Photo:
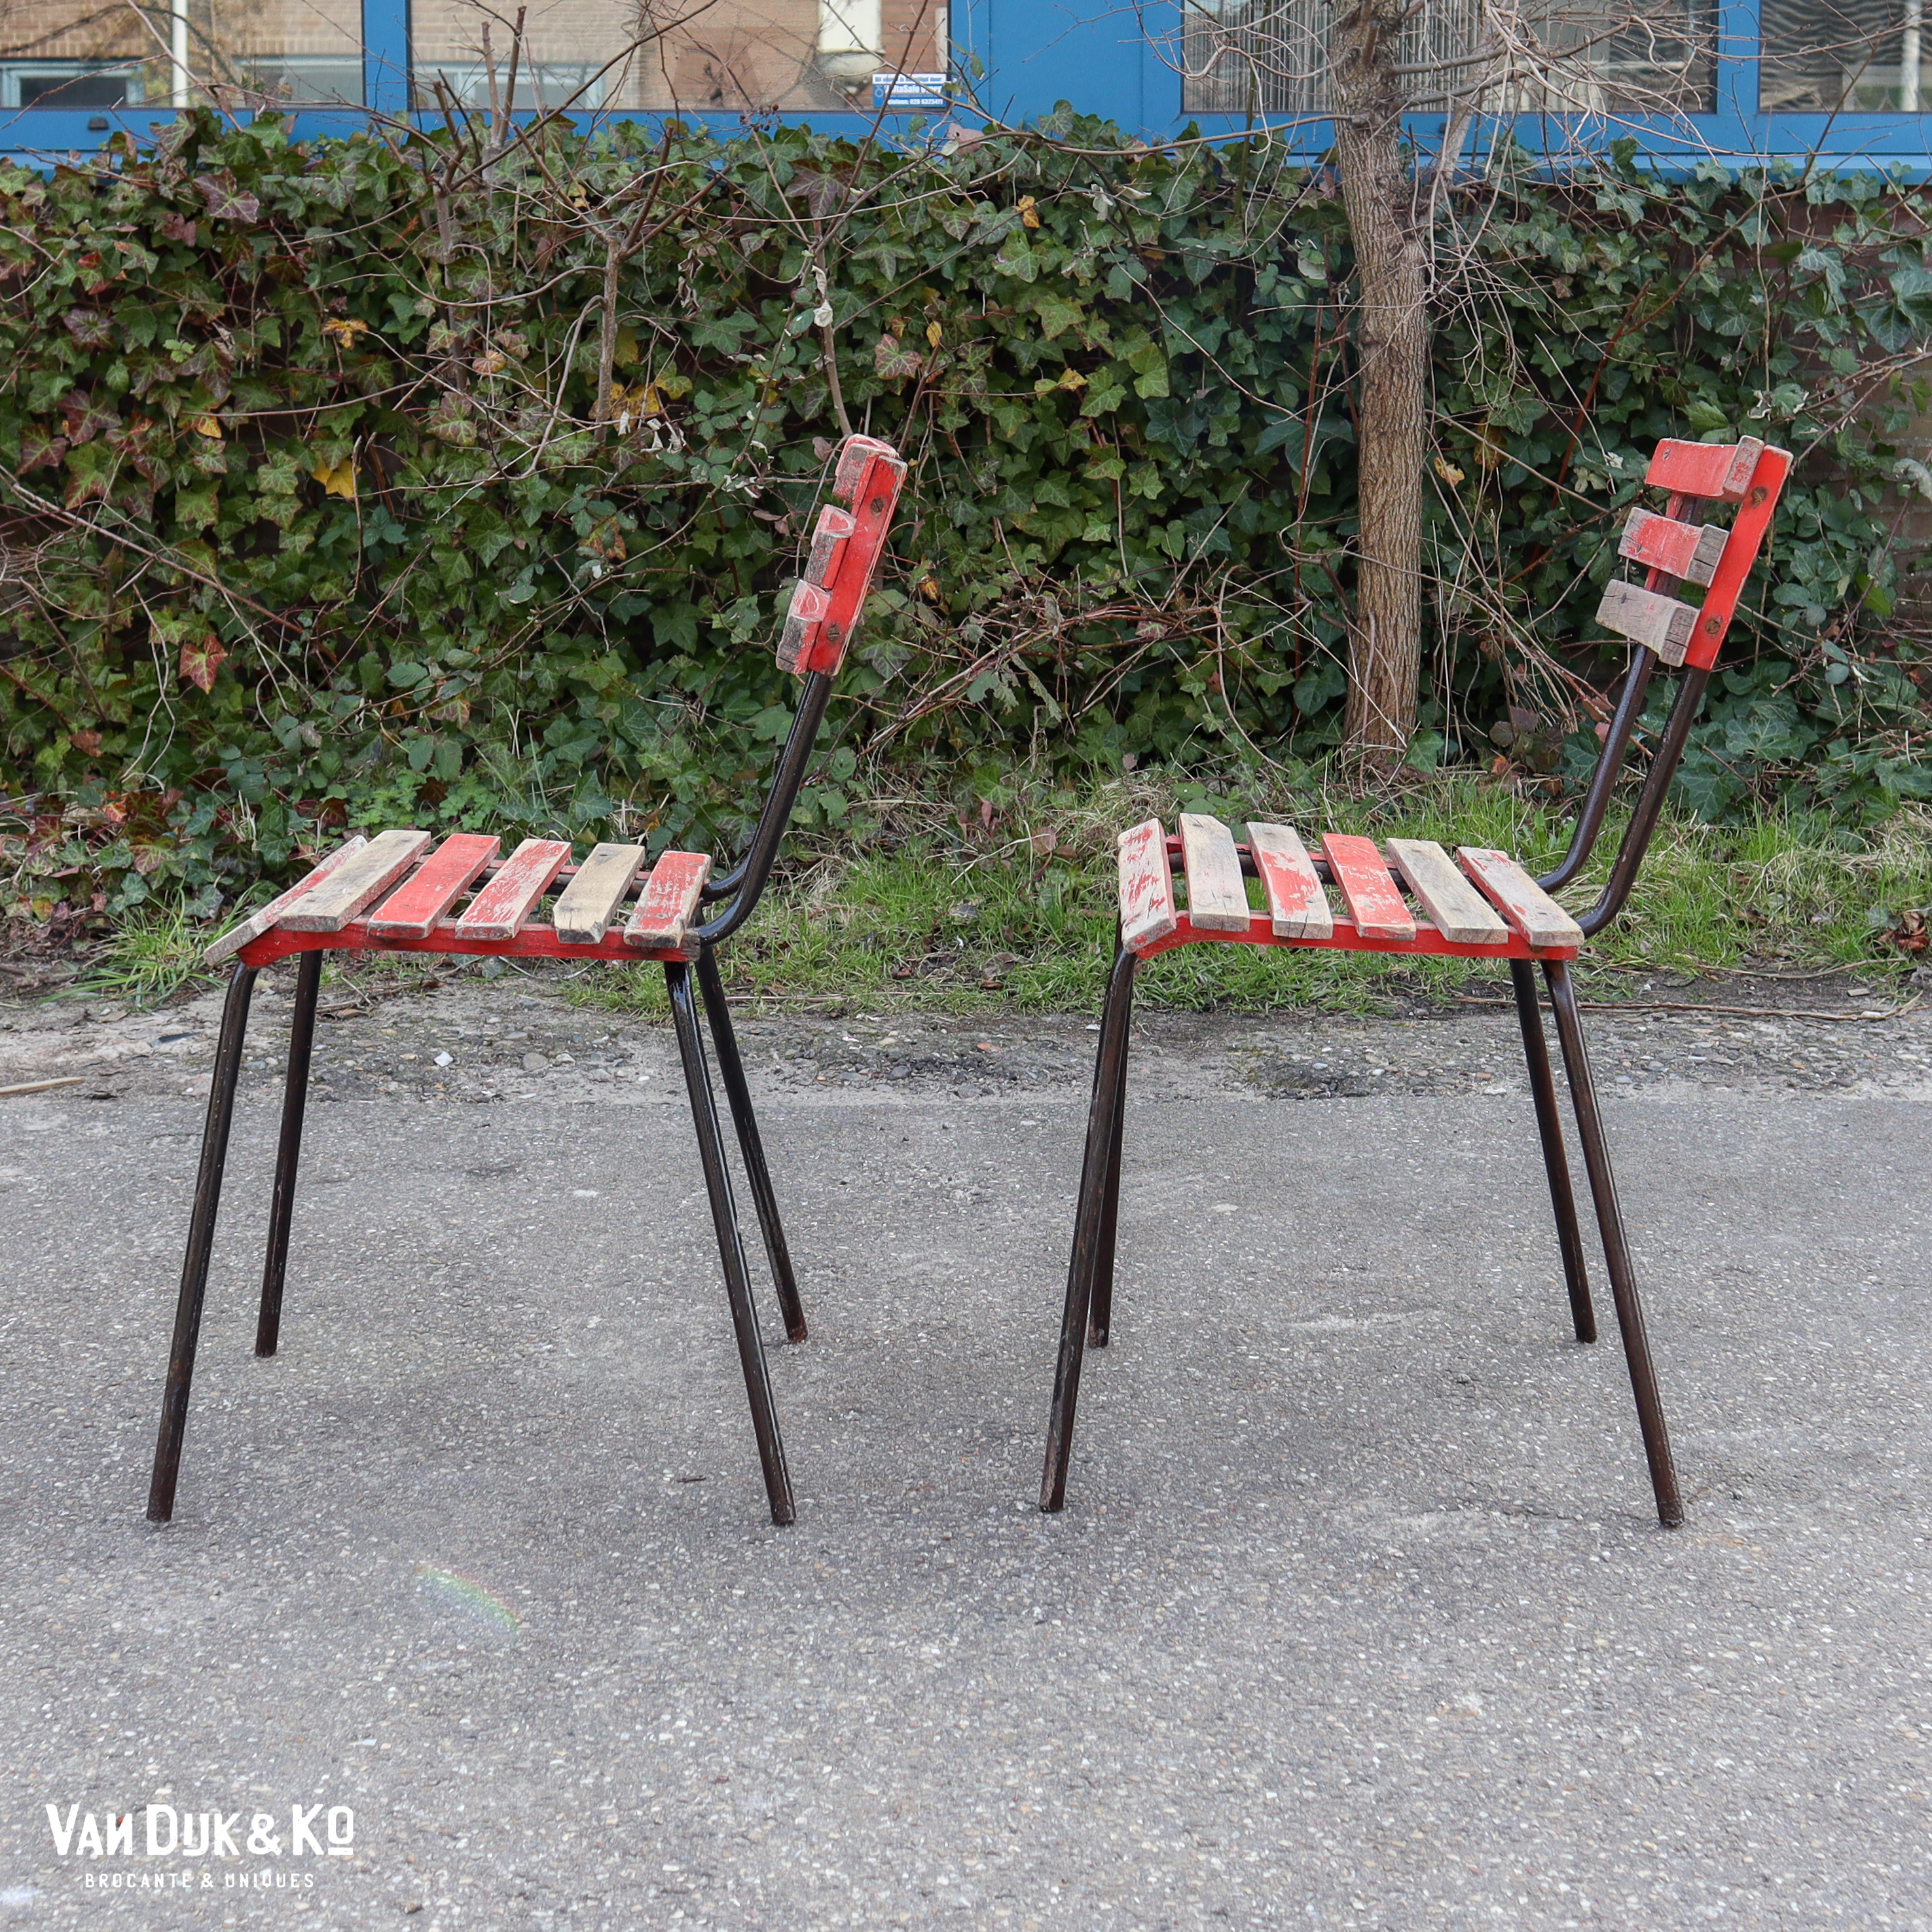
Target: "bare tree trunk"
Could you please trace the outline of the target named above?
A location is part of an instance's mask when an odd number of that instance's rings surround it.
[[[1354,0],[1336,19],[1330,48],[1340,190],[1352,232],[1358,281],[1356,402],[1359,521],[1358,589],[1350,643],[1346,742],[1368,764],[1387,768],[1400,761],[1416,728],[1420,635],[1421,525],[1430,369],[1427,250],[1400,136],[1404,90],[1397,68],[1405,0]]]

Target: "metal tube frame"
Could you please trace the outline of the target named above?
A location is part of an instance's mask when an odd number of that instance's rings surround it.
[[[258,1358],[273,1357],[278,1350],[295,1195],[311,1061],[314,1024],[322,973],[322,952],[320,950],[302,955],[298,965],[266,1256],[254,1351]]]
[[[794,1522],[795,1508],[717,1113],[692,989],[690,967],[681,962],[666,962],[665,977],[713,1221],[772,1522],[781,1527]]]
[[[808,1340],[808,1329],[732,1022],[713,950],[707,946],[701,948],[696,964],[700,996],[719,1066],[789,1341],[798,1344]]]
[[[1118,942],[1102,1013],[1051,1406],[1040,1507],[1050,1514],[1064,1509],[1085,1347],[1106,1347],[1109,1339],[1134,975],[1139,961]],[[1684,1514],[1586,1046],[1568,961],[1542,962],[1559,1040],[1660,1522],[1667,1529],[1682,1526]],[[1598,1332],[1542,1012],[1530,962],[1510,961],[1512,983],[1576,1336],[1580,1343],[1594,1343]]]
[[[1624,1346],[1660,1522],[1666,1528],[1679,1527],[1684,1520],[1684,1509],[1644,1323],[1642,1312],[1587,1052],[1574,982],[1568,962],[1546,962],[1543,968],[1556,1019],[1610,1282]]]
[[[1052,1403],[1040,1508],[1050,1514],[1064,1508],[1084,1352],[1090,1322],[1096,1321],[1101,1346],[1110,1326],[1114,1242],[1133,982],[1138,958],[1118,942],[1103,1012]]]
[[[1513,988],[1573,1320],[1575,1337],[1580,1343],[1594,1343],[1598,1330],[1542,1013],[1533,969],[1528,962],[1510,962]]]
[[[257,968],[238,964],[230,978],[218,1039],[173,1330],[146,1514],[156,1524],[169,1522],[173,1510],[214,1230],[225,1166],[250,1004]]]

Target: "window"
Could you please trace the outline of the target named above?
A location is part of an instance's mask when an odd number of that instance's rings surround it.
[[[1714,106],[1714,0],[1558,0],[1535,11],[1486,14],[1479,0],[1424,0],[1405,25],[1400,62],[1411,70],[1409,106],[1417,112],[1446,112],[1475,88],[1484,112],[1639,115],[1708,111]],[[1334,10],[1330,0],[1187,0],[1182,40],[1184,112],[1322,115],[1330,108],[1326,55]]]
[[[871,111],[876,94],[944,71],[946,9],[942,0],[550,0],[527,8],[523,46],[517,50],[514,108],[650,112]],[[511,85],[512,52],[503,5],[478,0],[416,0],[412,9],[418,106],[433,110],[439,91],[472,108],[502,99]]]
[[[1915,112],[1932,108],[1923,70],[1923,0],[1762,0],[1760,104],[1761,111],[1836,113],[1851,112]]]
[[[208,102],[236,112],[290,104],[360,104],[363,98],[360,0],[175,0],[174,5],[100,4],[100,0],[0,0],[0,108],[94,110],[152,103],[164,106]]]

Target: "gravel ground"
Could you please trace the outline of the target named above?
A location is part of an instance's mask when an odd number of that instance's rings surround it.
[[[362,994],[325,991],[313,1078],[318,1100],[406,1096],[422,1101],[649,1102],[682,1096],[670,1029],[566,1003],[561,980],[533,977],[488,982],[465,975],[422,992],[378,980]],[[1685,1084],[1753,1093],[1922,1094],[1932,1078],[1932,1004],[1912,985],[1901,994],[1846,973],[1814,977],[1635,981],[1620,998],[1632,1005],[1712,1006],[1726,1010],[1593,1012],[1586,1019],[1599,1082],[1608,1087]],[[1144,1010],[1138,1020],[1136,1074],[1143,1093],[1210,1094],[1236,1085],[1286,1100],[1522,1091],[1525,1081],[1513,1008],[1473,998],[1439,1008],[1409,1000],[1389,1016],[1192,1015]],[[1083,1087],[1090,1076],[1093,1025],[1080,1017],[872,1014],[850,1011],[741,1015],[738,1026],[747,1060],[776,1089],[986,1100]],[[206,992],[148,1013],[111,1002],[39,1000],[0,1004],[0,1085],[68,1076],[89,1097],[136,1099],[203,1090],[219,1020],[219,994]],[[286,967],[266,973],[256,986],[247,1079],[250,1086],[279,1082],[293,973]]]

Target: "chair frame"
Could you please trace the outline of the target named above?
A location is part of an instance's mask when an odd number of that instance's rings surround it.
[[[1426,925],[1408,941],[1376,940],[1346,929],[1330,940],[1280,939],[1265,914],[1253,914],[1246,932],[1196,929],[1184,913],[1168,932],[1136,947],[1118,938],[1105,999],[1052,1401],[1040,1507],[1049,1514],[1064,1508],[1084,1348],[1107,1348],[1111,1334],[1130,1033],[1136,973],[1143,960],[1192,943],[1232,943],[1507,959],[1576,1340],[1594,1343],[1597,1324],[1537,980],[1540,971],[1556,1030],[1660,1525],[1681,1526],[1684,1510],[1572,975],[1576,946],[1533,947],[1518,932],[1501,946],[1454,944]],[[1789,453],[1745,438],[1734,447],[1667,442],[1660,446],[1646,480],[1672,490],[1666,517],[1673,526],[1696,498],[1715,496],[1740,506],[1717,569],[1695,578],[1710,586],[1702,606],[1694,609],[1660,595],[1678,576],[1653,564],[1642,593],[1640,622],[1655,641],[1637,642],[1564,860],[1536,884],[1552,894],[1574,880],[1592,857],[1659,663],[1682,665],[1682,678],[1604,886],[1576,923],[1586,938],[1606,929],[1624,910],[1646,856],[1730,620],[1792,464]],[[1630,635],[1622,614],[1633,586],[1612,584],[1598,620]],[[1182,840],[1167,839],[1169,873],[1180,866]],[[1644,559],[1648,553],[1628,530],[1622,554]],[[1244,875],[1258,876],[1252,853],[1238,846]],[[1318,861],[1317,874],[1328,884],[1331,870]]]
[[[832,491],[854,500],[855,512],[822,509],[811,559],[794,595],[778,653],[782,668],[802,676],[797,706],[750,842],[730,869],[704,884],[698,897],[713,914],[669,948],[629,944],[617,924],[594,945],[566,942],[551,926],[529,926],[508,940],[483,940],[458,933],[446,917],[423,936],[400,938],[371,933],[372,911],[331,932],[291,930],[274,922],[362,842],[346,848],[210,948],[210,959],[234,957],[223,1010],[173,1328],[146,1514],[156,1524],[172,1519],[252,991],[263,968],[291,955],[299,957],[254,1352],[262,1358],[278,1353],[323,954],[332,950],[662,963],[772,1521],[789,1526],[796,1513],[699,1013],[707,1024],[789,1342],[807,1340],[807,1324],[716,956],[752,915],[766,888],[811,761],[842,656],[855,631],[906,468],[890,445],[854,436],[842,448]],[[566,883],[578,869],[569,865],[555,872],[554,884]]]

